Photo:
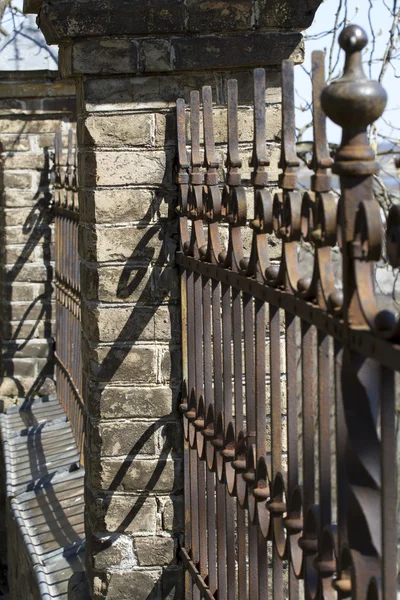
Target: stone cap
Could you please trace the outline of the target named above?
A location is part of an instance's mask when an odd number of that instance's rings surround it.
[[[75,97],[76,92],[75,81],[61,78],[59,71],[47,70],[41,70],[37,71],[0,71],[0,99],[13,98],[28,98],[63,97],[68,96]]]
[[[194,0],[155,0],[146,3],[141,0],[24,0],[24,11],[39,13],[40,27],[44,34],[48,43],[52,44],[72,38],[108,36],[117,37],[127,36],[162,35],[204,33],[249,32],[255,30],[289,30],[302,31],[311,25],[315,12],[323,0],[309,0],[305,3],[297,0]]]
[[[24,0],[23,7],[23,12],[26,14],[38,14],[39,11],[41,7],[42,3],[43,0]]]
[[[53,70],[44,69],[33,71],[32,70],[20,71],[0,70],[0,81],[18,80],[45,81],[53,81],[60,78],[60,74],[58,70]]]
[[[126,37],[117,39],[103,38],[95,38],[77,39],[70,43],[60,45],[59,64],[62,75],[68,77],[83,74],[99,75],[110,74],[128,74],[143,75],[159,73],[192,72],[211,70],[232,70],[259,67],[273,67],[280,66],[282,60],[289,58],[296,63],[302,63],[304,58],[303,36],[297,32],[282,33],[274,31],[246,33],[241,32],[222,35],[182,36],[174,35],[167,38],[145,37],[134,40]]]

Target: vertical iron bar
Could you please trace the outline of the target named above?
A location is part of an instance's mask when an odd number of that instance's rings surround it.
[[[297,387],[297,377],[296,348],[297,344],[296,333],[296,317],[285,311],[285,322],[286,338],[285,342],[286,358],[286,402],[287,424],[287,461],[288,465],[287,484],[287,501],[289,501],[295,488],[298,484],[299,467],[298,462],[298,424]],[[299,584],[293,570],[292,561],[292,557],[290,554],[289,559],[289,596],[290,600],[298,600],[299,594]]]
[[[222,337],[223,359],[223,421],[225,432],[228,425],[232,420],[232,321],[231,298],[230,287],[222,283]],[[235,600],[236,596],[235,571],[235,525],[233,505],[233,500],[229,495],[227,488],[225,484],[226,539],[227,579],[227,596],[228,600]]]
[[[397,597],[397,547],[396,506],[397,502],[395,469],[396,463],[395,403],[395,384],[393,371],[381,367],[381,397],[380,401],[381,415],[381,439],[382,499],[382,600],[390,600]]]
[[[319,422],[319,501],[320,507],[321,529],[325,526],[331,523],[331,451],[330,446],[331,442],[330,413],[330,339],[328,335],[318,330],[318,400]]]
[[[255,375],[254,352],[254,330],[253,299],[251,295],[243,293],[244,334],[245,382],[246,404],[246,414],[247,444],[249,448],[256,443],[256,429],[255,398]],[[249,597],[258,600],[259,596],[258,591],[258,527],[248,520],[248,543],[249,563],[248,567],[249,577]]]
[[[238,433],[242,431],[244,426],[243,399],[243,375],[242,352],[242,324],[241,295],[240,291],[236,289],[232,289],[232,316],[233,338],[234,381],[235,413],[235,434],[237,439]],[[245,598],[247,593],[246,560],[246,535],[245,514],[238,501],[236,504],[237,526],[237,551],[238,573],[238,598]]]
[[[280,347],[280,316],[278,307],[269,305],[270,354],[270,380],[271,414],[272,448],[272,481],[274,481],[276,476],[282,469],[282,429],[281,384],[280,380],[281,372]],[[274,600],[283,599],[283,564],[277,550],[276,544],[273,542],[273,590]]]
[[[345,453],[347,441],[347,430],[344,413],[341,383],[341,376],[343,365],[343,347],[340,342],[335,341],[334,346],[335,368],[335,398],[336,420],[336,485],[337,507],[338,540],[340,549],[347,544],[347,524],[346,520],[347,508],[347,494],[346,490],[347,486],[346,461]]]
[[[221,283],[212,281],[212,323],[214,362],[214,390],[215,420],[223,410],[222,364],[221,339]],[[216,479],[216,501],[217,523],[217,534],[218,594],[220,597],[225,598],[227,593],[227,572],[226,549],[226,516],[225,493],[224,486]]]
[[[304,512],[314,503],[315,497],[315,464],[314,421],[315,385],[315,375],[317,371],[315,347],[315,338],[313,326],[303,321],[301,323],[302,345],[302,399],[303,403],[302,407],[303,429],[302,433],[303,439],[303,480],[304,502]]]

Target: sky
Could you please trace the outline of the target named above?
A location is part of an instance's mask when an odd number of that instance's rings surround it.
[[[306,71],[310,71],[311,65],[311,55],[313,50],[326,50],[325,68],[328,73],[329,57],[333,38],[332,34],[322,35],[332,30],[338,6],[342,5],[339,15],[339,23],[343,22],[346,17],[346,3],[347,5],[347,22],[359,25],[365,29],[370,41],[364,52],[365,73],[369,76],[369,62],[372,51],[371,78],[376,80],[379,76],[393,18],[391,13],[396,0],[346,0],[325,0],[318,10],[313,23],[311,27],[303,33],[305,37],[306,58],[303,67],[299,66],[295,69],[297,100],[296,124],[300,128],[310,122],[310,112],[301,110],[310,102],[311,94],[311,83]],[[390,65],[387,69],[382,82],[389,96],[388,103],[382,119],[377,121],[378,143],[382,143],[383,139],[388,138],[399,141],[400,135],[400,122],[399,115],[400,101],[399,88],[400,80],[396,76],[400,77],[400,47],[397,43],[397,50],[398,58],[392,61],[397,70]],[[336,67],[333,72],[332,78],[340,76],[344,62],[344,53],[340,50],[336,39],[332,59],[332,65]],[[340,142],[341,133],[339,128],[328,120],[328,138],[330,142],[336,143]],[[312,140],[312,132],[310,128],[303,136],[304,141]],[[375,34],[375,47],[372,42],[371,25]],[[400,1],[397,0],[397,11],[400,11]],[[339,28],[338,33],[343,29],[343,23]]]
[[[0,70],[57,70],[58,66],[57,57],[57,46],[48,47],[45,42],[43,35],[37,27],[35,15],[29,15],[25,16],[20,13],[16,13],[7,9],[5,14],[1,23],[1,29],[9,33],[9,36],[0,35]],[[22,11],[23,0],[13,0],[13,5]]]

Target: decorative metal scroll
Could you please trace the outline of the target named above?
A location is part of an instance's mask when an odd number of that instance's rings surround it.
[[[254,193],[254,216],[249,224],[238,137],[238,93],[236,80],[228,81],[226,182],[219,182],[220,166],[214,143],[212,93],[210,86],[202,89],[204,161],[200,151],[200,93],[190,93],[191,159],[187,151],[185,101],[177,100],[179,210],[181,246],[176,258],[181,270],[183,349],[183,385],[181,407],[184,419],[185,542],[179,553],[186,568],[186,597],[224,600],[299,599],[301,585],[306,599],[395,600],[397,570],[394,373],[400,369],[399,323],[395,315],[377,307],[374,288],[374,266],[382,254],[382,230],[379,206],[373,195],[372,180],[378,169],[365,129],[383,113],[387,97],[379,83],[367,80],[362,71],[361,52],[367,41],[365,32],[355,25],[344,29],[338,41],[347,54],[343,77],[325,88],[323,53],[312,54],[314,142],[310,191],[299,193],[295,177],[300,162],[296,157],[293,64],[285,60],[282,66],[282,137],[279,192],[272,195],[267,175],[269,162],[266,142],[265,73],[261,68],[254,72],[254,140],[251,183]],[[388,220],[387,255],[394,267],[400,264],[400,211],[393,208]],[[343,128],[343,139],[332,166],[326,139],[325,114]],[[299,247],[305,241],[313,248],[313,271],[305,276],[298,261]],[[342,254],[342,277],[335,280],[331,249],[338,244]],[[282,252],[279,265],[270,259],[272,235],[281,240]],[[331,190],[330,167],[341,179],[341,195],[338,203]],[[252,232],[251,248],[247,251],[243,236],[249,226]],[[228,228],[229,233],[226,245],[221,232]]]
[[[77,168],[77,154],[73,144],[73,133],[70,129],[68,137],[67,160],[64,164],[62,137],[61,133],[55,135],[55,155],[53,176],[55,226],[55,288],[56,310],[56,344],[55,349],[57,394],[70,422],[77,444],[82,456],[83,442],[84,410],[82,396],[81,335],[80,267],[78,253],[78,230],[79,214]]]

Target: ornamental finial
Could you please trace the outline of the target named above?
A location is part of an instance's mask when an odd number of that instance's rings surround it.
[[[321,100],[323,109],[328,117],[343,128],[353,131],[363,131],[371,124],[382,115],[387,101],[386,92],[379,82],[370,80],[365,75],[362,65],[362,51],[368,42],[367,34],[362,28],[356,25],[349,25],[343,29],[339,37],[339,44],[346,54],[343,77],[332,82],[322,93]]]

